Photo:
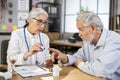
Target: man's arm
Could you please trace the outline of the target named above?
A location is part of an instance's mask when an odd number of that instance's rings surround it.
[[[63,53],[58,50],[53,48],[49,48],[50,51],[52,51],[51,57],[53,62],[56,60],[54,59],[57,59],[61,61],[61,62],[65,64],[66,63],[68,62],[68,58],[66,54]]]

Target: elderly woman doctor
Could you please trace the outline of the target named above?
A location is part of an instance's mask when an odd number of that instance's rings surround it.
[[[27,64],[44,64],[45,60],[50,56],[48,48],[49,48],[49,39],[47,35],[43,33],[42,32],[44,28],[44,26],[47,26],[47,21],[48,15],[45,10],[44,10],[40,8],[33,8],[29,14],[29,16],[28,16],[26,25],[22,28],[16,30],[12,32],[10,41],[9,42],[7,53],[7,61],[8,65],[10,64],[9,57],[11,55],[15,55],[15,56],[17,59],[15,63],[16,65]]]

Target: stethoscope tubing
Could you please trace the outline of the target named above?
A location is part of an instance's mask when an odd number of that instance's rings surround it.
[[[30,48],[29,47],[26,35],[25,27],[24,29],[24,36],[25,42],[28,50],[28,52]],[[40,48],[42,52],[45,48],[43,47],[42,40],[40,34],[37,35],[39,35],[39,39],[41,47],[42,48]]]

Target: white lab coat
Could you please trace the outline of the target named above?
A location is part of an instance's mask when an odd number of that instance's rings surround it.
[[[41,40],[45,48],[45,50],[43,51],[41,51],[36,54],[31,56],[25,61],[23,59],[24,52],[25,54],[28,50],[25,40],[24,33],[24,28],[23,28],[16,30],[12,32],[10,41],[9,42],[7,53],[7,61],[8,65],[10,64],[8,59],[9,57],[9,55],[14,55],[12,54],[16,55],[17,59],[16,63],[14,63],[18,65],[25,64],[35,64],[36,62],[36,58],[39,64],[44,64],[44,63],[47,57],[48,58],[50,56],[48,48],[49,48],[49,39],[47,35],[43,33],[40,33]],[[27,30],[27,28],[25,28],[26,40],[27,38],[28,45],[30,49],[32,47],[30,46],[34,43],[32,43],[32,39],[33,35],[30,34]],[[39,36],[37,33],[35,36],[34,36],[37,41],[40,41]]]

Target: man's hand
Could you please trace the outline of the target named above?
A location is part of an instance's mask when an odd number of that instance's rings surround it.
[[[58,50],[53,48],[49,48],[50,51],[52,51],[51,57],[53,62],[56,60],[54,59],[57,59],[64,63],[67,63],[68,61],[67,55],[66,55]]]
[[[75,67],[76,65],[76,67],[80,64],[78,63],[84,62],[84,60],[79,58],[74,62]]]

